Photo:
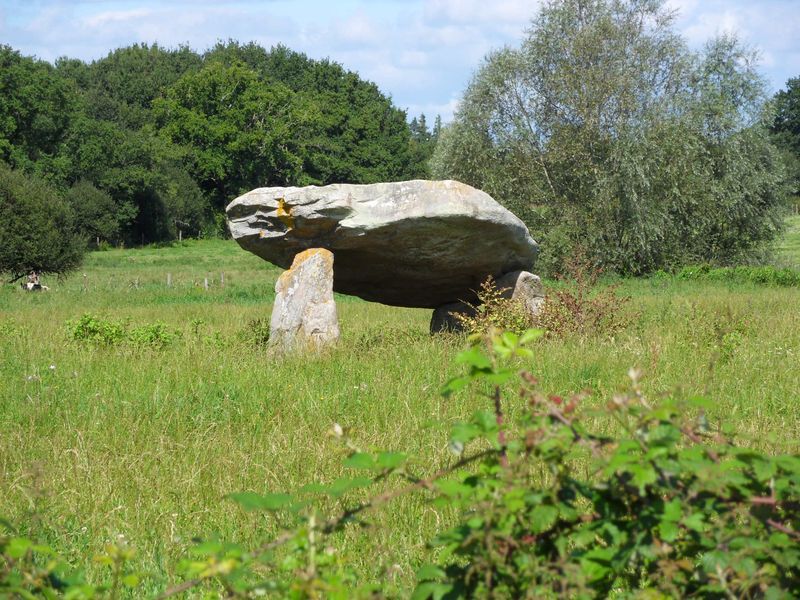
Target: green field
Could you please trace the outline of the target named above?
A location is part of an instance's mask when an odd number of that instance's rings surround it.
[[[233,491],[285,491],[313,481],[328,482],[340,476],[346,450],[328,433],[336,422],[347,428],[359,448],[407,451],[417,472],[428,473],[454,459],[447,449],[448,425],[469,416],[484,401],[465,393],[446,399],[439,394],[443,383],[459,371],[452,359],[465,342],[457,337],[428,336],[430,311],[394,308],[338,297],[342,340],[334,351],[314,358],[276,358],[258,344],[258,334],[270,314],[274,282],[281,271],[240,249],[234,242],[210,240],[164,247],[90,253],[81,271],[63,280],[49,279],[50,292],[32,295],[5,284],[0,296],[0,514],[93,576],[97,567],[90,560],[105,544],[123,539],[137,550],[136,565],[148,574],[147,590],[162,589],[173,577],[175,564],[196,538],[213,536],[253,544],[275,533],[276,525],[268,516],[246,513],[224,497]],[[591,389],[591,402],[603,406],[611,394],[625,384],[628,368],[641,367],[650,396],[703,394],[715,401],[712,417],[732,424],[743,443],[768,451],[800,452],[800,292],[795,288],[654,278],[623,281],[619,292],[630,296],[631,325],[615,337],[538,341],[530,368],[553,394]],[[350,530],[336,539],[338,548],[365,578],[405,587],[427,552],[424,541],[453,517],[416,496],[400,498],[389,510],[376,514],[372,531]],[[133,343],[107,346],[70,341],[66,324],[86,314],[134,327],[161,322],[177,336],[162,349]],[[797,266],[800,250],[800,221],[795,217],[780,260]]]
[[[800,215],[795,215],[787,218],[785,235],[777,246],[777,259],[779,263],[796,269],[800,269]]]

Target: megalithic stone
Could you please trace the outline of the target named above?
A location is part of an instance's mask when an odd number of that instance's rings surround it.
[[[259,188],[242,195],[229,204],[226,210],[232,235],[243,248],[283,268],[287,268],[297,253],[309,248],[326,248],[335,254],[334,291],[390,305],[412,307],[432,308],[460,300],[477,301],[474,293],[489,274],[496,279],[509,272],[532,268],[538,248],[523,222],[483,192],[459,181],[413,181],[361,185],[339,184],[324,186]]]
[[[499,290],[503,290],[503,297],[517,300],[523,303],[527,311],[532,317],[536,317],[541,310],[545,300],[545,295],[541,280],[538,276],[526,271],[515,271],[506,274],[496,280],[496,286]]]
[[[339,338],[338,317],[333,295],[333,272],[334,258],[332,253],[325,249],[316,248],[303,251],[295,256],[290,268],[279,277],[275,287],[276,295],[270,325],[270,345],[283,352],[319,351],[334,344]]]

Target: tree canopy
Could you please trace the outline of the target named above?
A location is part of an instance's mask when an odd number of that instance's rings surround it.
[[[15,171],[0,163],[0,272],[9,275],[13,281],[31,272],[64,274],[80,265],[85,249],[84,240],[76,229],[72,209],[53,187],[35,177],[26,176],[20,171]]]
[[[95,240],[136,243],[169,240],[180,230],[187,234],[212,233],[219,220],[213,216],[238,194],[258,186],[324,184],[339,182],[362,183],[400,180],[426,175],[430,144],[421,152],[402,111],[373,84],[329,60],[315,60],[282,46],[269,49],[228,40],[200,54],[185,46],[173,49],[142,43],[114,50],[104,58],[88,63],[63,56],[52,65],[0,45],[0,161],[46,181],[72,206],[78,230]]]
[[[800,196],[800,76],[788,80],[785,90],[779,91],[774,97],[775,109],[775,116],[771,128],[776,145],[783,150],[791,173],[793,191],[796,196]]]
[[[635,275],[688,262],[731,262],[752,256],[780,231],[784,178],[781,160],[766,131],[765,86],[754,67],[754,57],[734,37],[724,36],[711,40],[701,52],[692,52],[674,29],[674,15],[661,0],[549,0],[532,21],[521,47],[491,52],[468,86],[453,123],[443,133],[432,162],[435,177],[454,177],[486,190],[524,218],[542,245],[542,269],[557,273],[575,253],[585,253],[601,268]]]

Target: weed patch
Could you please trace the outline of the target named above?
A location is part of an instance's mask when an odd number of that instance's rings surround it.
[[[84,315],[75,321],[67,321],[66,326],[68,338],[72,341],[78,343],[110,347],[124,344],[132,347],[158,349],[163,349],[181,335],[179,331],[170,329],[162,322],[140,325],[131,327],[129,323],[107,319],[88,314]]]

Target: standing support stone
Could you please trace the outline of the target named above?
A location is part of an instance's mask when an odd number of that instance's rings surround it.
[[[278,280],[275,287],[276,294],[270,326],[270,344],[285,352],[309,350],[320,350],[335,343],[339,336],[338,318],[333,295],[333,254],[326,249],[315,248],[301,252],[295,256],[290,269],[283,273]]]
[[[497,279],[496,286],[499,289],[508,289],[503,294],[504,297],[518,300],[524,303],[529,314],[534,317],[540,312],[545,300],[545,296],[541,280],[538,276],[526,271],[515,271],[506,274]]]
[[[472,317],[476,315],[476,310],[471,305],[461,302],[454,302],[437,307],[433,312],[430,324],[430,330],[431,334],[451,332],[462,332],[464,328],[461,322],[456,315],[462,315]]]

